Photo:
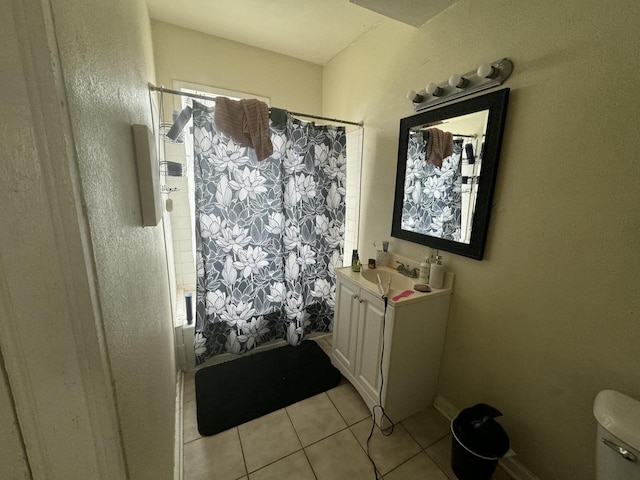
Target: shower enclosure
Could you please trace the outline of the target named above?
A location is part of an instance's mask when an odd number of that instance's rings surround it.
[[[178,363],[184,371],[195,369],[196,363],[195,349],[203,346],[196,344],[198,337],[202,343],[202,338],[196,334],[195,321],[189,326],[186,321],[184,295],[191,291],[196,297],[195,234],[195,193],[192,123],[189,123],[176,143],[165,137],[161,153],[161,160],[182,163],[185,167],[186,175],[181,177],[167,176],[163,178],[165,198],[171,200],[172,212],[165,212],[169,225],[167,235],[170,239],[169,248],[173,258],[170,269],[174,270],[172,282],[175,301],[175,336]],[[349,127],[346,133],[347,170],[346,189],[346,204],[344,252],[357,248],[358,234],[361,160],[362,156],[363,128]],[[177,86],[185,93],[216,95],[223,95],[229,98],[241,98],[241,94],[184,83]],[[187,97],[176,97],[176,101],[172,106],[175,113],[193,102]],[[207,359],[205,365],[213,364],[228,360],[231,355],[226,353]],[[260,349],[271,348],[285,344],[285,340],[274,340],[258,347]],[[214,101],[208,102],[203,99],[197,99],[204,104],[213,105]],[[171,122],[164,125],[165,132],[170,128]]]

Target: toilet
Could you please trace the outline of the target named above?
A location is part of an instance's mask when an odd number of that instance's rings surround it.
[[[597,394],[594,403],[593,412],[597,422],[596,467],[596,480],[640,480],[640,401],[613,390],[603,390]]]

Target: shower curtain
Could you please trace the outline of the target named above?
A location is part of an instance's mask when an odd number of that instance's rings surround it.
[[[438,167],[426,161],[426,145],[422,132],[416,132],[410,136],[408,146],[404,190],[404,198],[402,216],[402,228],[408,230],[449,240],[459,241],[461,236],[462,201],[461,162],[464,141],[460,139],[453,139],[453,154],[443,159],[442,166]]]
[[[213,108],[193,102],[196,224],[197,282],[196,325],[196,363],[201,364],[210,357],[225,352],[241,354],[271,340],[282,338],[292,345],[299,344],[306,333],[331,331],[335,297],[335,268],[341,267],[344,238],[346,159],[346,138],[344,127],[317,126],[288,116],[282,125],[270,124],[270,136],[274,149],[273,156],[259,163],[250,150],[218,131],[213,120]]]

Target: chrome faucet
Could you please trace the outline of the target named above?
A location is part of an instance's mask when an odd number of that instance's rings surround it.
[[[408,265],[404,265],[401,261],[395,261],[400,265],[396,268],[397,272],[410,278],[417,278],[419,274],[419,269],[417,268],[410,269]]]

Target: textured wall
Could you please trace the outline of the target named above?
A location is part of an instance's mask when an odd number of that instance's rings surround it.
[[[640,297],[640,218],[638,214],[640,165],[635,142],[640,118],[637,35],[640,7],[632,1],[530,2],[467,0],[458,2],[418,30],[389,21],[327,64],[324,74],[324,114],[365,120],[361,246],[365,258],[372,240],[390,236],[399,119],[413,113],[404,93],[476,68],[477,64],[509,56],[516,67],[506,86],[512,88],[485,259],[480,262],[444,253],[444,264],[457,275],[440,382],[440,393],[460,409],[478,402],[490,402],[505,413],[504,422],[520,460],[543,480],[593,479],[595,435],[592,402],[599,389],[614,388],[640,399],[640,356],[638,352]],[[425,254],[425,247],[391,238],[393,250],[418,260]]]
[[[9,385],[7,379],[2,356],[0,356],[0,438],[2,438],[2,442],[0,442],[0,465],[2,465],[3,473],[8,478],[18,480],[31,478],[19,426],[17,420]]]
[[[131,123],[143,123],[152,126],[147,86],[153,67],[149,21],[143,1],[122,0],[114,2],[53,0],[52,7],[65,82],[97,274],[98,293],[111,365],[124,445],[131,479],[168,479],[173,477],[175,404],[175,366],[167,271],[162,225],[142,228]]]
[[[3,356],[8,353],[0,351],[0,439],[0,461],[4,474],[16,479],[27,479],[31,477],[10,386],[8,380]],[[26,145],[27,141],[11,143],[12,137],[20,139],[19,132],[28,126],[28,112],[11,99],[25,100],[27,94],[23,91],[3,92],[0,96],[0,102],[7,119],[17,123],[15,131],[3,125],[1,138],[4,146],[2,153],[6,153],[22,161],[19,153],[34,154],[34,150]],[[7,22],[0,33],[0,37],[3,47],[0,51],[0,60],[3,66],[2,83],[5,87],[18,87],[24,84],[24,74],[20,60],[17,34],[14,24]],[[8,315],[10,299],[6,289],[8,271],[3,258],[8,254],[3,248],[0,252],[0,305],[3,323],[10,321]],[[0,217],[4,226],[1,231],[7,232],[6,224],[10,221],[16,221],[15,217],[7,216],[7,205],[3,203],[3,213]],[[0,17],[9,18],[13,13],[7,1],[0,4]],[[2,163],[7,169],[14,168],[2,154]],[[0,182],[0,186],[8,187],[9,183]],[[11,177],[11,184],[16,181]]]
[[[60,75],[55,36],[51,34],[52,20],[47,2],[21,0],[0,3],[0,17],[4,20],[0,33],[0,86],[0,109],[3,113],[0,131],[0,154],[3,173],[0,178],[0,341],[2,368],[0,384],[1,474],[3,478],[28,478],[30,471],[35,478],[121,478],[125,473],[108,367],[95,322],[99,316],[93,305],[90,259],[85,258],[80,204],[76,202],[77,183],[73,174],[73,156],[69,150],[68,115],[64,94],[59,88]]]

